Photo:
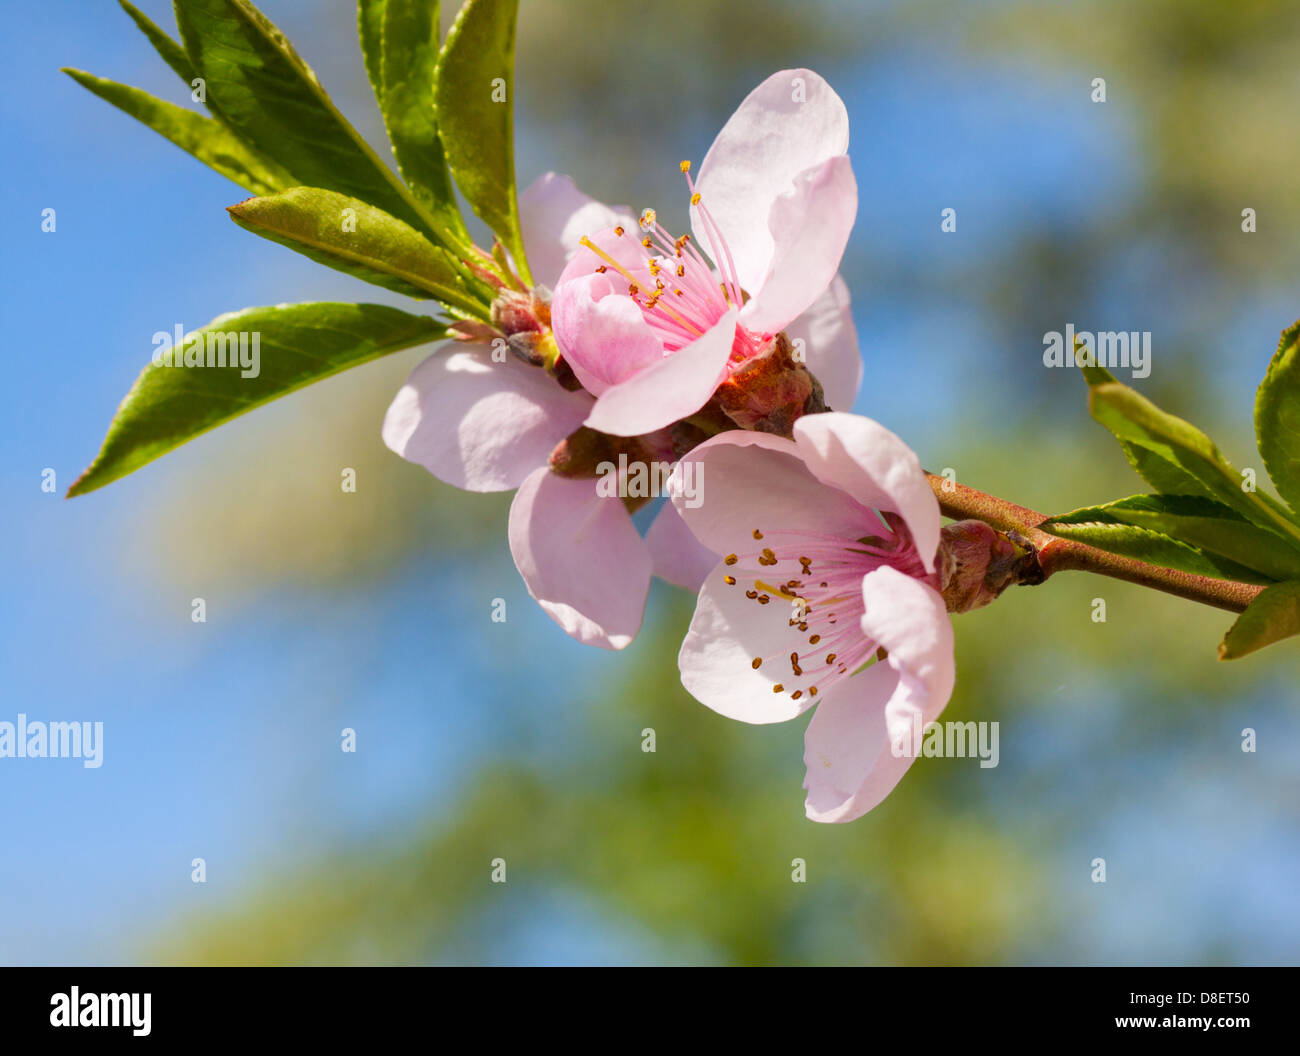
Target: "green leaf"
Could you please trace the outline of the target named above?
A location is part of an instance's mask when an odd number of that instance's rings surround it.
[[[364,63],[376,99],[382,111],[384,104],[384,87],[382,69],[382,58],[384,19],[386,10],[386,0],[358,0],[358,35]]]
[[[187,51],[199,75],[205,79],[208,106],[248,144],[283,167],[297,184],[328,189],[365,201],[416,227],[434,233],[431,225],[395,175],[335,107],[306,63],[299,57],[282,33],[247,0],[175,0],[177,19]]]
[[[1269,587],[1259,594],[1238,618],[1225,636],[1218,649],[1219,660],[1238,659],[1273,643],[1300,633],[1300,582],[1285,582]]]
[[[457,310],[487,321],[489,309],[462,287],[458,265],[447,253],[409,225],[360,200],[319,188],[297,187],[277,194],[254,198],[227,208],[235,222],[248,230],[300,252],[325,265],[402,294],[421,299],[434,298]]]
[[[521,277],[531,285],[532,279],[527,267],[519,222],[513,154],[513,72],[517,0],[466,0],[449,32],[438,61],[436,92],[437,117],[446,154],[455,181],[477,215],[491,228],[511,254]]]
[[[1138,474],[1157,491],[1166,495],[1193,495],[1210,499],[1210,493],[1196,478],[1182,470],[1172,462],[1149,450],[1128,442],[1120,442],[1126,458]]]
[[[1082,372],[1086,382],[1090,387],[1100,384],[1116,382],[1115,376],[1106,368],[1089,361],[1084,346],[1076,340],[1076,362]]]
[[[197,74],[184,48],[174,40],[127,0],[119,0],[120,5],[150,41],[157,52],[191,90]]]
[[[155,362],[146,367],[120,405],[95,461],[68,490],[69,497],[95,490],[135,470],[189,440],[265,403],[349,368],[393,352],[445,338],[446,330],[433,319],[374,304],[311,303],[252,308],[223,315],[184,339],[180,347],[197,356],[196,337],[201,338],[203,358],[225,366],[169,366],[156,334]],[[230,349],[230,336],[243,343],[240,356]]]
[[[285,185],[286,176],[253,152],[221,123],[198,113],[161,100],[139,89],[70,68],[64,68],[64,72],[88,90],[143,123],[222,175],[256,194],[267,194]]]
[[[1215,578],[1223,578],[1256,583],[1270,580],[1234,562],[1179,541],[1164,533],[1115,521],[1090,520],[1070,521],[1071,514],[1040,525],[1043,530],[1060,537],[1081,542],[1113,554],[1132,558],[1157,566]],[[1083,515],[1093,511],[1081,510],[1076,514]]]
[[[1200,495],[1208,498],[1211,494],[1193,476],[1180,469],[1172,462],[1143,447],[1121,439],[1120,443],[1126,458],[1137,473],[1158,492],[1169,495]],[[1117,383],[1117,379],[1105,368],[1092,363],[1075,359],[1089,387],[1110,383]],[[1076,346],[1076,358],[1081,349]]]
[[[1052,518],[1041,527],[1054,534],[1058,525],[1101,524],[1123,524],[1158,532],[1206,553],[1207,559],[1223,558],[1258,575],[1245,577],[1247,581],[1300,579],[1300,552],[1273,533],[1255,526],[1227,506],[1199,496],[1138,495],[1102,506],[1081,509]]]
[[[1276,489],[1293,511],[1300,512],[1300,321],[1282,333],[1277,351],[1257,392],[1255,411],[1256,432],[1262,457]]]
[[[1232,508],[1257,525],[1268,528],[1293,541],[1300,542],[1300,529],[1281,504],[1261,493],[1242,490],[1243,479],[1223,456],[1210,438],[1190,423],[1165,412],[1131,388],[1117,382],[1105,382],[1090,386],[1089,398],[1091,414],[1121,440],[1153,453],[1194,478],[1215,499]]]
[[[367,66],[401,173],[439,227],[439,231],[448,245],[461,246],[468,252],[471,241],[460,214],[439,135],[434,99],[439,25],[437,0],[360,0],[359,20]]]

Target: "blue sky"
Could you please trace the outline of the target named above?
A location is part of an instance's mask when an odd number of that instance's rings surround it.
[[[72,503],[59,496],[95,451],[114,408],[145,361],[155,330],[199,325],[223,310],[290,299],[393,299],[249,237],[223,211],[244,193],[74,85],[57,68],[72,64],[176,98],[172,77],[114,5],[51,0],[16,13],[22,32],[9,35],[0,105],[8,140],[3,281],[11,368],[0,417],[0,477],[7,499],[0,531],[5,563],[0,625],[1,717],[105,722],[105,765],[89,771],[74,761],[0,760],[0,963],[118,962],[170,916],[237,893],[251,879],[324,847],[402,825],[453,799],[480,759],[504,752],[564,753],[567,692],[613,673],[617,658],[583,652],[529,605],[501,540],[473,569],[445,567],[431,554],[349,595],[288,590],[248,600],[217,581],[194,585],[141,571],[133,541],[160,507],[160,492],[204,459],[223,457],[218,433],[131,479]],[[1098,115],[1067,71],[1025,92],[1023,71],[956,60],[940,67],[920,48],[834,78],[850,109],[862,206],[850,264],[883,282],[854,295],[871,382],[859,405],[923,446],[937,414],[962,406],[969,388],[1006,354],[990,314],[978,303],[935,303],[888,278],[914,268],[980,266],[1023,226],[1059,226],[1063,236],[1105,213],[1139,176],[1122,105]],[[1189,919],[1221,921],[1229,950],[1284,960],[1300,940],[1294,897],[1296,816],[1273,797],[1300,749],[1295,712],[1273,706],[1267,774],[1221,767],[1187,792],[1205,729],[1154,752],[1135,744],[1154,778],[1151,797],[1107,810],[1095,831],[1077,833],[1056,864],[1066,902],[1086,903],[1075,858],[1097,843],[1140,849],[1149,861],[1141,883],[1111,889],[1107,908],[1081,912],[1066,955],[1136,961],[1195,956],[1206,936],[1179,926]],[[520,891],[513,898],[550,907],[541,926],[507,910],[482,928],[507,961],[668,958],[656,939],[564,892]],[[1050,769],[1052,744],[1087,736],[1092,708],[1135,705],[1099,681],[1039,720],[1039,756],[1005,755],[1002,776],[1011,785]],[[491,583],[513,606],[507,639],[462,620],[455,586],[463,575]],[[1265,356],[1275,338],[1274,314],[1260,311],[1225,328]],[[521,178],[556,164],[536,138],[522,140]],[[1228,395],[1245,406],[1258,369],[1224,372]],[[1042,334],[1025,333],[1010,362],[1038,362]],[[298,5],[264,4],[290,33],[305,20]],[[349,757],[337,751],[340,728],[354,726],[366,750]],[[939,207],[957,208],[962,239],[939,234]],[[190,622],[189,598],[208,598],[209,622]],[[208,860],[208,885],[189,883],[192,857]],[[918,349],[938,349],[940,368],[918,371]],[[46,466],[58,473],[59,495],[39,489]],[[57,232],[41,232],[41,211],[57,209]],[[329,65],[360,60],[350,39]],[[1229,709],[1217,734],[1231,735],[1240,717]],[[165,23],[167,4],[141,5]],[[1107,745],[1087,757],[1102,767]]]

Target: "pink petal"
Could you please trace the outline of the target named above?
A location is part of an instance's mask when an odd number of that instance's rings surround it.
[[[888,649],[888,658],[836,687],[819,706],[805,734],[806,814],[815,821],[842,822],[860,817],[884,799],[912,764],[914,733],[939,717],[951,695],[955,675],[952,628],[941,596],[925,584],[885,565],[864,577],[863,590],[867,613],[861,618],[864,632]]]
[[[388,409],[381,431],[385,445],[408,460],[422,465],[441,480],[470,491],[494,491],[514,489],[538,466],[545,465],[552,448],[581,424],[593,403],[586,393],[567,392],[540,368],[529,366],[507,352],[504,362],[493,362],[491,348],[479,345],[458,345],[435,352],[416,367]]]
[[[519,197],[520,224],[531,270],[536,281],[554,287],[570,257],[578,250],[580,238],[620,223],[635,224],[631,212],[624,207],[611,208],[581,192],[569,176],[548,172],[537,178]]]
[[[719,555],[707,549],[697,540],[671,502],[665,502],[645,535],[645,541],[653,562],[654,574],[665,581],[693,592],[698,592],[707,575],[717,564]]]
[[[797,175],[847,151],[849,139],[848,115],[842,102],[823,78],[807,69],[793,69],[773,74],[750,93],[719,133],[701,165],[696,185],[710,214],[718,224],[734,258],[742,286],[754,293],[763,284],[776,251],[769,224],[774,200],[790,191]],[[697,209],[692,209],[692,223],[698,245],[711,246]]]
[[[849,411],[856,400],[863,374],[863,361],[852,316],[848,286],[837,274],[832,282],[803,314],[785,329],[791,340],[802,340],[808,368],[822,385],[827,406],[834,410]]]
[[[635,375],[637,371],[663,361],[663,343],[646,322],[639,306],[627,295],[618,291],[627,284],[616,277],[613,281],[607,274],[585,274],[578,277],[563,280],[557,288],[552,306],[552,328],[562,353],[584,388],[596,396]]]
[[[556,285],[556,292],[567,281],[591,275],[603,267],[610,280],[618,285],[620,292],[627,294],[627,281],[605,258],[611,257],[625,271],[632,275],[642,289],[650,289],[655,285],[648,267],[647,252],[640,244],[640,231],[636,223],[617,222],[613,225],[587,232],[588,239],[606,256],[602,256],[586,246],[580,246],[575,250],[562,271]]]
[[[826,483],[841,488],[863,505],[901,514],[910,529],[927,571],[933,571],[941,527],[939,507],[914,452],[897,436],[873,420],[841,411],[804,416],[795,423],[794,434],[809,469]]]
[[[806,813],[811,820],[822,822],[848,821],[860,816],[879,802],[901,775],[901,771],[882,792],[875,780],[891,760],[910,765],[911,759],[893,760],[885,717],[885,706],[898,684],[898,674],[880,662],[838,686],[822,698],[805,733]]]
[[[796,443],[767,433],[735,430],[717,435],[682,457],[667,484],[667,490],[681,516],[701,544],[722,556],[752,544],[753,529],[785,529],[810,531],[850,539],[880,532],[879,520],[840,489],[829,487],[808,470]],[[694,475],[693,482],[699,498],[694,509],[682,491],[687,472]]]
[[[889,566],[881,566],[863,577],[864,612],[861,618],[862,632],[887,650],[888,665],[900,673],[903,688],[918,701],[931,702],[941,711],[951,694],[955,679],[955,665],[952,623],[941,595],[925,583]]]
[[[741,312],[741,322],[754,332],[773,332],[781,329],[809,307],[834,279],[857,214],[857,187],[848,156],[837,156],[796,176],[792,191],[774,199],[768,223],[774,244],[769,270],[756,286],[746,286],[752,296]]]
[[[601,392],[585,424],[594,429],[617,436],[643,435],[665,427],[698,411],[708,400],[724,378],[735,335],[736,313],[733,309],[724,314],[715,325],[694,341]]]
[[[640,627],[651,574],[651,558],[620,498],[598,496],[595,479],[563,479],[543,467],[530,474],[517,491],[510,510],[508,533],[511,552],[531,595],[569,635],[586,644],[617,650],[629,645]]]
[[[817,700],[807,694],[796,702],[789,692],[775,693],[773,687],[782,674],[779,665],[773,662],[754,669],[751,662],[755,657],[788,654],[790,642],[789,607],[781,603],[759,606],[746,598],[742,585],[726,585],[727,566],[719,562],[707,576],[698,598],[695,612],[678,656],[683,686],[699,701],[720,714],[741,721],[758,724],[781,722],[797,716]]]

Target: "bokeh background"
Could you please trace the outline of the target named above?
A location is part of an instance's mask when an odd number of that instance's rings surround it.
[[[109,0],[47,0],[8,11],[3,30],[5,384],[1,388],[1,717],[104,721],[104,762],[0,760],[0,961],[7,963],[1294,963],[1300,959],[1300,733],[1293,643],[1228,666],[1214,660],[1227,615],[1109,581],[1065,576],[957,620],[958,688],[945,717],[1000,722],[1001,765],[922,760],[878,810],[850,826],[815,826],[802,816],[802,722],[758,729],[722,720],[680,690],[674,657],[691,599],[657,584],[640,638],[621,656],[582,649],[533,606],[504,542],[505,497],[458,494],[387,452],[378,436],[383,411],[421,350],[356,369],[222,428],[105,490],[70,502],[40,491],[42,469],[55,468],[61,492],[92,457],[115,407],[152,351],[151,334],[253,304],[329,299],[403,302],[236,229],[223,210],[245,194],[63,77],[57,67],[75,65],[185,103],[181,85]],[[809,65],[828,77],[848,104],[861,207],[846,262],[867,377],[857,408],[904,435],[929,467],[1051,513],[1143,490],[1110,437],[1087,417],[1080,378],[1041,366],[1043,333],[1065,328],[1153,331],[1153,371],[1140,389],[1210,430],[1238,465],[1258,465],[1249,422],[1254,390],[1282,329],[1300,313],[1299,9],[1283,0],[932,3],[697,0],[639,9],[600,0],[523,0],[516,102],[520,183],[550,168],[571,173],[590,194],[685,221],[678,159],[697,158],[746,91],[776,68]],[[377,144],[383,130],[362,71],[351,0],[263,0],[347,115]],[[165,0],[140,0],[154,20],[172,25]],[[358,493],[340,492],[341,467],[357,469]],[[508,884],[488,882],[495,857],[508,861]],[[207,624],[190,622],[191,598],[207,599]],[[192,858],[207,860],[207,883],[190,882]],[[807,860],[807,883],[791,883],[791,859]],[[957,233],[939,232],[945,207],[957,209]],[[358,751],[340,752],[342,728],[356,729]],[[1093,858],[1107,860],[1107,883],[1090,882]],[[1107,102],[1091,102],[1092,78],[1106,78]],[[45,207],[57,209],[57,232],[40,232]],[[1240,750],[1244,728],[1257,730],[1258,752]],[[1258,232],[1240,230],[1245,207],[1257,211]],[[489,620],[496,597],[507,600],[507,622]],[[1091,621],[1095,597],[1107,600],[1107,623]],[[645,727],[657,731],[657,752],[640,751]]]

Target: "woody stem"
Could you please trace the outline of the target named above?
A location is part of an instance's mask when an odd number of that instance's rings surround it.
[[[1108,553],[1088,544],[1051,535],[1038,527],[1049,518],[1038,512],[927,472],[927,478],[945,516],[956,519],[977,519],[1002,532],[1015,532],[1032,548],[1037,575],[1026,577],[1023,583],[1039,582],[1059,571],[1085,571],[1133,583],[1232,612],[1242,612],[1265,587],[1257,585],[1187,573]]]

